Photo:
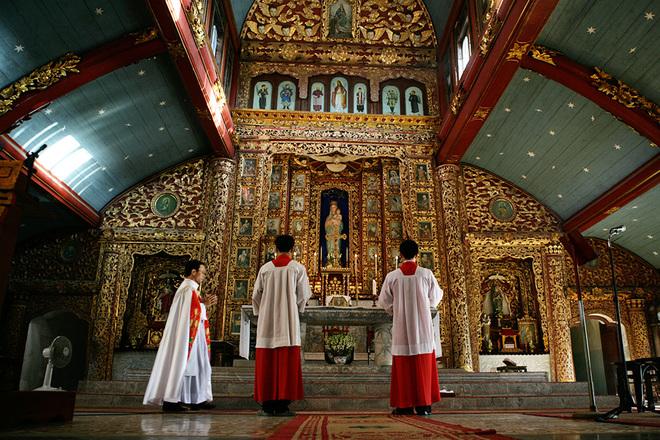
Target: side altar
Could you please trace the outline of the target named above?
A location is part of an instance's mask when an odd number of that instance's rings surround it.
[[[391,344],[392,332],[392,317],[384,309],[377,307],[366,307],[362,306],[352,307],[308,306],[300,315],[302,347],[304,347],[307,334],[307,326],[359,326],[374,327],[374,362],[376,366],[386,366],[392,364]],[[241,323],[239,353],[242,358],[249,359],[254,346],[251,335],[256,328],[258,317],[254,315],[252,305],[246,305],[241,308]],[[435,309],[431,309],[435,336],[438,348],[440,345],[440,313]]]

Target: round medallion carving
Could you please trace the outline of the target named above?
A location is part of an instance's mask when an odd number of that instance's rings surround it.
[[[513,220],[516,216],[516,212],[512,202],[505,198],[501,197],[497,197],[492,199],[490,203],[489,210],[492,216],[497,220],[503,222],[509,222]]]
[[[179,207],[180,203],[178,196],[172,193],[168,192],[158,193],[152,200],[151,205],[152,212],[156,215],[163,218],[170,217],[176,213]]]

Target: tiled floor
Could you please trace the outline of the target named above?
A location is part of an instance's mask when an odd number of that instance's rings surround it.
[[[101,414],[78,413],[72,423],[24,428],[0,432],[0,438],[7,440],[16,439],[140,439],[200,438],[225,439],[265,438],[290,419],[257,417],[254,413],[215,411],[211,413],[161,414],[160,413],[140,414],[125,413]],[[638,439],[642,440],[660,438],[660,428],[596,422],[584,420],[571,420],[514,413],[450,413],[431,416],[437,420],[473,428],[494,429],[500,434],[522,439],[540,439],[544,440],[565,439]],[[643,415],[642,420],[658,423],[660,419],[659,415]],[[370,415],[364,414],[365,420]]]

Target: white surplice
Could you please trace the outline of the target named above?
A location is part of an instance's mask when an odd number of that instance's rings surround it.
[[[189,357],[188,352],[190,325],[190,316],[193,291],[198,291],[199,285],[194,281],[185,279],[179,287],[174,297],[143,401],[144,405],[162,405],[163,401],[171,402],[200,403],[212,400],[211,381],[211,370],[205,333],[206,309],[202,303],[200,322]]]
[[[264,264],[261,268],[257,276],[254,287],[252,300],[254,315],[258,316],[257,329],[256,348],[274,348],[290,346],[301,346],[301,340],[299,313],[304,311],[307,300],[312,296],[305,267],[293,259],[286,266],[277,267],[271,262]]]
[[[441,356],[441,347],[435,331],[430,308],[436,308],[442,298],[443,293],[432,271],[418,266],[413,275],[404,275],[400,268],[390,272],[385,278],[378,301],[379,306],[385,309],[388,313],[393,314],[392,341],[392,355],[408,356],[435,352],[436,357]]]

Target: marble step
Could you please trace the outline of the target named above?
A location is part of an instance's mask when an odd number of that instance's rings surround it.
[[[440,387],[453,392],[456,396],[465,397],[492,395],[534,395],[545,396],[583,394],[587,393],[587,383],[551,383],[547,382],[509,383],[473,383],[443,382],[441,376]],[[389,395],[390,382],[388,377],[375,380],[371,378],[367,381],[356,381],[349,377],[323,378],[316,379],[305,377],[304,382],[305,393],[309,396],[340,396],[353,395],[369,397],[385,397]],[[87,381],[80,383],[78,391],[82,393],[113,394],[139,394],[144,393],[147,381]],[[222,380],[213,379],[213,389],[215,394],[232,396],[237,395],[244,395],[252,391],[254,384],[253,378],[234,378]]]
[[[493,396],[444,398],[433,406],[437,410],[537,410],[553,408],[580,409],[586,409],[589,405],[588,397],[584,395],[566,395],[544,396],[533,395],[503,396]],[[319,397],[307,396],[304,400],[295,402],[291,408],[295,410],[325,410],[329,411],[372,410],[387,410],[389,406],[389,396],[378,397],[346,396],[329,397],[325,396]],[[142,394],[113,395],[77,393],[76,408],[124,408],[129,407],[138,408],[142,407]],[[251,395],[239,396],[228,396],[216,395],[214,401],[218,409],[250,409],[257,410],[258,406],[254,401]],[[619,401],[614,397],[610,396],[598,397],[599,406],[605,408],[615,407]]]

